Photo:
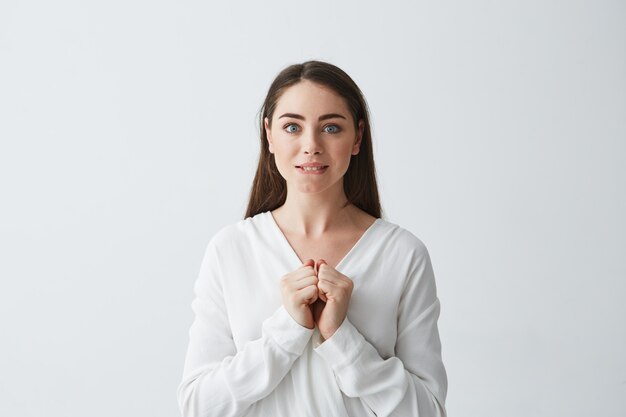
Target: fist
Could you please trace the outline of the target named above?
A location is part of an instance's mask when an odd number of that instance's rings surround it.
[[[325,339],[330,338],[340,326],[346,317],[349,304],[353,288],[353,281],[349,278],[328,265],[322,258],[315,265],[314,269],[318,279],[317,285],[318,291],[318,298],[311,305],[311,309],[313,318],[319,329],[321,336]]]
[[[310,329],[314,328],[315,324],[310,306],[317,300],[319,291],[317,287],[318,279],[314,270],[314,261],[310,258],[299,268],[283,276],[281,280],[281,289],[283,305],[287,311],[297,323]]]

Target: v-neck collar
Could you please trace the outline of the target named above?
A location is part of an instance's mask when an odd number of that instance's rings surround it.
[[[268,211],[262,213],[266,216],[267,221],[278,236],[284,246],[286,251],[290,252],[292,258],[298,265],[302,265],[304,262],[299,257],[278,225],[269,209]],[[381,222],[381,218],[376,218],[374,222],[365,230],[357,241],[337,264],[334,269],[339,270],[343,265],[347,261],[366,238],[369,234],[370,235],[377,225]]]

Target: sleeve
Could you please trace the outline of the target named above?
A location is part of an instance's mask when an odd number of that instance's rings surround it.
[[[233,340],[224,298],[218,251],[213,239],[208,244],[194,288],[195,297],[192,304],[195,317],[189,331],[189,339],[182,379],[178,386],[177,398],[182,417],[201,416],[235,417],[244,415],[251,405],[271,393],[291,368],[294,362],[303,352],[314,330],[302,326],[294,320],[282,305],[262,323],[262,337],[248,342],[238,353]]]
[[[313,349],[324,358],[334,371],[340,389],[349,397],[358,397],[378,417],[393,416],[446,417],[445,400],[447,393],[447,375],[441,358],[441,346],[437,324],[440,311],[440,304],[436,291],[433,269],[427,249],[422,245],[415,253],[415,260],[401,297],[398,310],[398,334],[395,346],[396,355],[384,360],[373,345],[369,343],[347,317],[335,333]]]

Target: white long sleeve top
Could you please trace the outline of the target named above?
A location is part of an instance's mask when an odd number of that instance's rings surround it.
[[[296,322],[281,303],[280,279],[303,264],[276,223],[270,211],[266,211],[222,228],[209,240],[194,287],[192,307],[195,317],[189,331],[189,341],[182,378],[177,391],[178,404],[183,417],[224,417],[247,416],[280,417],[313,416],[317,417],[396,416],[446,417],[447,374],[442,361],[440,340],[437,324],[440,308],[430,256],[423,242],[406,229],[380,218],[376,219],[334,269],[353,280],[353,289],[346,318],[336,332],[326,341],[321,338],[318,328],[309,329]]]

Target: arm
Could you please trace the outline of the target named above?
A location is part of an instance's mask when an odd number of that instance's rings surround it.
[[[177,397],[180,410],[184,417],[197,416],[235,417],[244,415],[249,407],[272,392],[291,368],[294,362],[302,353],[314,331],[298,324],[282,306],[262,323],[262,337],[247,343],[241,351],[237,352],[232,336],[224,300],[216,245],[213,238],[209,243],[194,287],[195,297],[192,304],[195,318],[189,332],[189,341],[182,379],[177,390]]]
[[[441,359],[441,347],[437,325],[440,309],[440,304],[436,294],[434,275],[429,255],[425,246],[421,245],[420,249],[415,253],[416,258],[400,301],[398,312],[398,334],[395,347],[396,355],[384,360],[373,345],[368,342],[347,317],[333,335],[315,348],[316,352],[325,358],[335,373],[340,388],[349,397],[357,397],[379,417],[393,416],[446,417],[445,400],[447,392],[447,375]]]

